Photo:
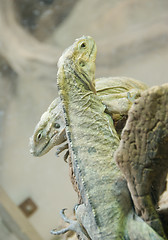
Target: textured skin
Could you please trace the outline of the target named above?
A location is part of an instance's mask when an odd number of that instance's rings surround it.
[[[156,233],[146,222],[142,221],[143,220],[132,212],[130,212],[127,218],[126,229],[126,235],[125,233],[126,238],[124,239],[135,240],[166,240],[167,238],[165,237],[163,238]]]
[[[59,63],[58,77],[57,81],[64,111],[66,122],[66,128],[72,162],[73,172],[74,172],[86,211],[89,215],[87,220],[82,222],[91,239],[122,239],[124,234],[125,217],[130,209],[131,205],[129,194],[127,190],[125,181],[121,175],[119,169],[113,159],[113,155],[119,144],[119,139],[114,127],[111,117],[105,113],[105,108],[101,101],[93,92],[93,86],[96,50],[95,42],[90,38],[83,38],[76,41],[75,44],[64,53]],[[87,51],[80,48],[84,42],[87,47]],[[83,70],[81,67],[80,62],[85,60],[85,65]]]
[[[167,160],[168,152],[168,83],[159,87],[154,87],[142,93],[141,98],[137,99],[129,112],[128,120],[122,134],[120,145],[116,154],[116,159],[127,180],[129,189],[132,197],[137,214],[140,216],[161,235],[165,237],[163,229],[157,213],[156,208],[160,195],[165,189],[165,182],[168,170],[168,158]]]
[[[114,154],[119,144],[119,139],[111,117],[105,113],[105,107],[102,103],[99,97],[95,95],[94,80],[96,49],[94,40],[89,37],[84,37],[79,39],[64,53],[59,62],[58,81],[58,86],[64,112],[64,116],[66,121],[66,130],[72,163],[72,167],[82,199],[83,204],[78,207],[76,211],[77,221],[69,221],[63,214],[63,219],[71,225],[69,228],[58,231],[53,230],[52,233],[58,235],[70,230],[77,231],[83,240],[89,239],[98,240],[112,239],[135,240],[164,240],[132,211],[132,204],[126,183],[114,160]]]
[[[147,89],[147,86],[143,83],[139,81],[132,78],[124,77],[109,77],[107,78],[99,78],[95,80],[95,86],[97,94],[102,101],[103,103],[106,107],[108,113],[113,114],[115,114],[114,113],[123,115],[124,114],[128,115],[128,111],[132,105],[133,101],[140,96],[141,92],[142,92]]]
[[[115,122],[115,127],[118,133],[120,133],[124,125],[126,120],[126,116],[133,102],[136,98],[140,96],[141,92],[148,88],[144,83],[137,80],[131,78],[125,77],[110,77],[108,78],[99,78],[95,80],[95,86],[96,92],[99,97],[105,105],[106,107],[105,111],[109,113],[113,118]],[[65,141],[62,132],[65,125],[61,105],[59,99],[55,99],[48,108],[46,112],[42,116],[34,131],[34,133],[30,140],[31,153],[35,156],[41,156],[45,154],[53,147],[63,142],[60,141]],[[58,149],[58,154],[64,150],[66,145]],[[58,122],[61,128],[54,128]],[[53,132],[56,133],[52,139],[51,136],[53,136]],[[41,138],[38,138],[39,134],[41,135]],[[51,137],[51,141],[49,140]],[[50,143],[47,142],[50,141]],[[66,161],[66,155],[65,158]]]
[[[89,239],[102,240],[122,239],[137,240],[162,239],[144,222],[139,218],[135,216],[132,210],[132,204],[125,180],[123,178],[114,160],[114,153],[118,147],[119,143],[119,139],[111,117],[105,113],[105,108],[98,96],[95,95],[93,88],[96,48],[95,43],[93,39],[89,37],[84,37],[79,39],[64,53],[59,62],[58,79],[58,86],[64,112],[66,123],[66,128],[73,170],[83,202],[83,212],[77,210],[77,220],[83,227],[89,236]],[[131,232],[129,228],[133,223],[135,227]],[[143,228],[144,234],[141,231]],[[82,46],[85,46],[84,50]]]

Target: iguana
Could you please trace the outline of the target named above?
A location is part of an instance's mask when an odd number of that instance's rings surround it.
[[[66,124],[66,130],[71,158],[72,158],[72,165],[82,199],[83,204],[77,209],[77,224],[79,232],[81,231],[86,236],[81,239],[105,240],[120,239],[129,239],[133,240],[138,239],[163,239],[156,234],[147,224],[134,215],[132,208],[132,204],[125,180],[114,160],[114,153],[119,145],[119,138],[113,124],[112,118],[105,112],[105,108],[100,99],[95,93],[94,86],[95,58],[96,58],[96,45],[94,40],[90,37],[83,37],[75,41],[71,47],[66,50],[60,59],[58,65],[58,70],[57,81]],[[135,228],[133,234],[128,229],[133,224]],[[59,234],[65,232],[65,230],[61,231],[53,231],[52,234]],[[64,220],[67,220],[63,213]],[[85,209],[80,212],[80,208]],[[72,227],[74,230],[74,221]]]
[[[112,117],[114,121],[115,127],[119,136],[127,117],[127,114],[134,100],[140,96],[141,92],[148,88],[145,84],[139,81],[132,78],[124,77],[109,77],[107,78],[99,78],[95,80],[95,85],[96,93],[106,107],[105,111],[109,113]],[[41,156],[45,154],[53,147],[62,143],[66,141],[65,125],[61,103],[58,97],[51,103],[46,112],[42,115],[40,120],[35,129],[33,135],[30,139],[31,153],[35,156]],[[67,144],[65,144],[59,148],[57,152],[57,155],[64,150],[68,148]],[[68,155],[67,151],[64,157],[65,161]]]

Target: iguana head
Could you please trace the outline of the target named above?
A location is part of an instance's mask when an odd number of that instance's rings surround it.
[[[77,75],[77,77],[81,79],[85,86],[91,90],[96,93],[95,86],[95,64],[97,49],[96,44],[93,38],[89,36],[83,36],[75,41],[73,45],[66,49],[59,60],[58,65],[58,69],[61,69],[63,66],[65,74],[67,72],[72,74]]]
[[[30,148],[31,146],[30,152],[35,156],[41,156],[45,154],[53,147],[60,144],[66,140],[65,129],[65,125],[63,117],[62,108],[60,105],[61,103],[57,100],[59,99],[55,99],[51,104],[45,113],[42,115],[40,120],[36,127],[33,135],[30,139]]]

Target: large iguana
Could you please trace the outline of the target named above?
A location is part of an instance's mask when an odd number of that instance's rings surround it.
[[[149,226],[135,215],[132,208],[132,204],[125,180],[122,175],[114,160],[114,154],[119,144],[119,139],[113,124],[112,118],[105,112],[105,107],[101,102],[99,97],[94,94],[94,77],[96,50],[96,45],[94,41],[91,37],[83,37],[75,42],[62,56],[59,61],[58,68],[59,66],[57,81],[66,123],[66,129],[71,158],[72,158],[72,165],[82,199],[83,203],[77,210],[77,222],[79,233],[83,228],[83,233],[86,237],[82,236],[84,240],[88,238],[93,240],[106,239],[129,239],[133,240],[138,239],[163,239],[156,234]],[[53,234],[60,234],[61,230],[57,232],[53,231]],[[130,234],[131,226],[135,227]],[[67,220],[63,213],[64,220]],[[72,227],[74,230],[74,221]],[[85,210],[80,211],[81,208]],[[165,240],[164,233],[162,233]]]
[[[125,123],[128,111],[132,105],[134,99],[140,96],[141,92],[148,88],[145,84],[139,81],[132,78],[124,77],[109,77],[107,78],[99,78],[95,80],[95,86],[96,92],[99,97],[103,103],[106,107],[105,111],[109,113],[112,117],[114,121],[116,129],[119,135]],[[62,143],[66,141],[65,125],[61,103],[58,97],[51,103],[46,112],[42,115],[40,120],[35,129],[33,135],[30,139],[31,153],[35,156],[41,156],[45,154],[53,147]],[[66,143],[64,146],[59,148],[57,154],[68,147]],[[65,154],[65,159],[66,161],[67,154]]]

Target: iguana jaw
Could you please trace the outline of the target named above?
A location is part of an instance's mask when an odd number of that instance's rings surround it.
[[[53,140],[53,138],[57,137],[56,136],[56,132],[51,138],[51,139],[46,139],[45,143],[44,141],[42,145],[40,144],[37,149],[35,146],[33,149],[33,146],[30,150],[30,153],[34,155],[33,156],[39,157],[42,156],[48,152],[53,146],[52,142]]]
[[[62,129],[58,134],[58,131],[53,132],[52,135],[50,134],[46,137],[44,138],[40,144],[30,144],[31,146],[30,153],[34,155],[33,156],[39,157],[42,156],[51,150],[53,147],[62,143],[66,140],[65,129]],[[34,136],[30,138],[30,143],[35,143]]]

